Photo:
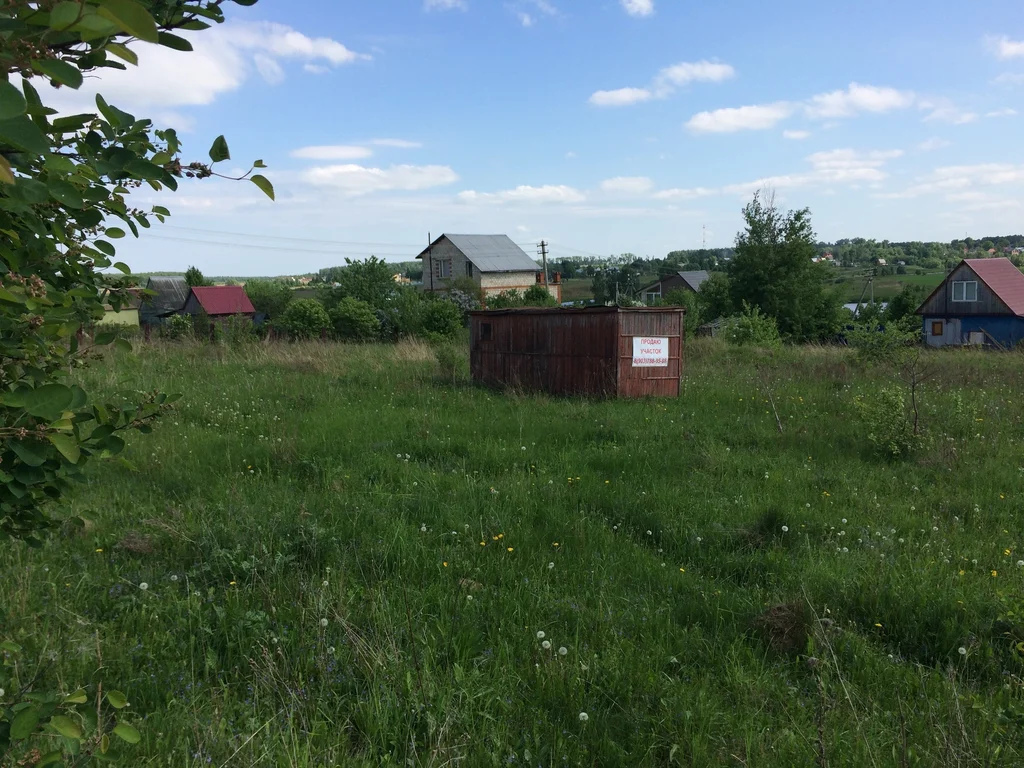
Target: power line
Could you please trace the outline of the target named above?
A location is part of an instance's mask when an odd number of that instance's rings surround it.
[[[285,246],[273,246],[221,241],[214,241],[179,237],[175,236],[165,236],[157,234],[151,235],[149,239],[194,243],[213,246],[274,251],[279,252],[292,252],[311,253],[329,256],[363,256],[370,255],[400,257],[406,257],[406,261],[415,261],[407,253],[377,252],[369,255],[365,251],[339,250],[318,250]]]
[[[360,246],[371,246],[421,248],[420,245],[405,243],[341,241],[268,235],[264,234],[226,231],[176,226],[177,225],[164,224],[162,228],[174,229],[184,231],[229,236],[238,236],[251,239],[268,240],[280,240],[313,243],[329,245]]]

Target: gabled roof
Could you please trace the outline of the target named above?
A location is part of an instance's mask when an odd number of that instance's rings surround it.
[[[254,307],[242,287],[238,286],[205,286],[203,287],[193,287],[192,291],[201,307],[209,316],[241,314],[250,314],[255,312]]]
[[[971,269],[984,284],[1017,316],[1024,317],[1024,275],[1008,258],[985,258],[981,259],[964,259],[959,266],[964,265]],[[943,289],[949,278],[949,276],[923,301],[916,313],[921,313],[923,309],[939,291]]]
[[[500,272],[539,272],[541,267],[506,235],[473,235],[443,234],[432,243],[430,247],[419,254],[416,258],[422,258],[444,238],[453,245],[481,272],[487,273]]]
[[[683,279],[694,291],[698,291],[702,283],[706,281],[709,277],[709,273],[705,270],[699,270],[695,271],[682,271],[678,272],[679,277]]]
[[[143,301],[149,311],[157,315],[170,314],[180,311],[183,307],[189,295],[189,287],[184,277],[178,276],[152,276],[147,280],[146,291],[152,291],[155,295],[144,297]]]

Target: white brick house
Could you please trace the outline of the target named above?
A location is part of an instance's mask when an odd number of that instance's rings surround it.
[[[430,246],[417,256],[423,263],[422,290],[427,291],[446,291],[451,280],[468,277],[487,294],[494,294],[507,290],[524,291],[537,283],[542,272],[537,263],[505,235],[470,235],[444,234],[432,242]],[[560,285],[551,284],[548,289],[556,299],[560,299]]]

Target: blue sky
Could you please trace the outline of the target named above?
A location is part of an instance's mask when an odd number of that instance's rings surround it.
[[[227,24],[193,36],[194,54],[141,48],[138,71],[106,74],[77,95],[61,94],[66,109],[98,89],[114,104],[180,130],[188,156],[203,157],[214,136],[225,133],[232,151],[227,173],[261,157],[278,192],[277,203],[266,201],[252,185],[220,181],[188,182],[174,195],[139,194],[172,209],[172,218],[135,242],[121,241],[121,253],[135,270],[179,270],[193,263],[209,274],[292,274],[375,253],[394,261],[413,258],[432,232],[506,233],[529,250],[544,237],[558,256],[630,252],[653,256],[701,245],[703,226],[710,246],[730,245],[740,224],[740,209],[755,189],[770,184],[786,207],[809,207],[820,238],[935,239],[1024,232],[1024,17],[1018,0],[907,2],[694,3],[665,0],[263,0],[253,7],[230,6]]]

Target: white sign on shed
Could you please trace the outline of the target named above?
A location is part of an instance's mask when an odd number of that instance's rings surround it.
[[[633,337],[633,356],[632,363],[633,367],[668,367],[669,361],[669,339],[665,337]]]

